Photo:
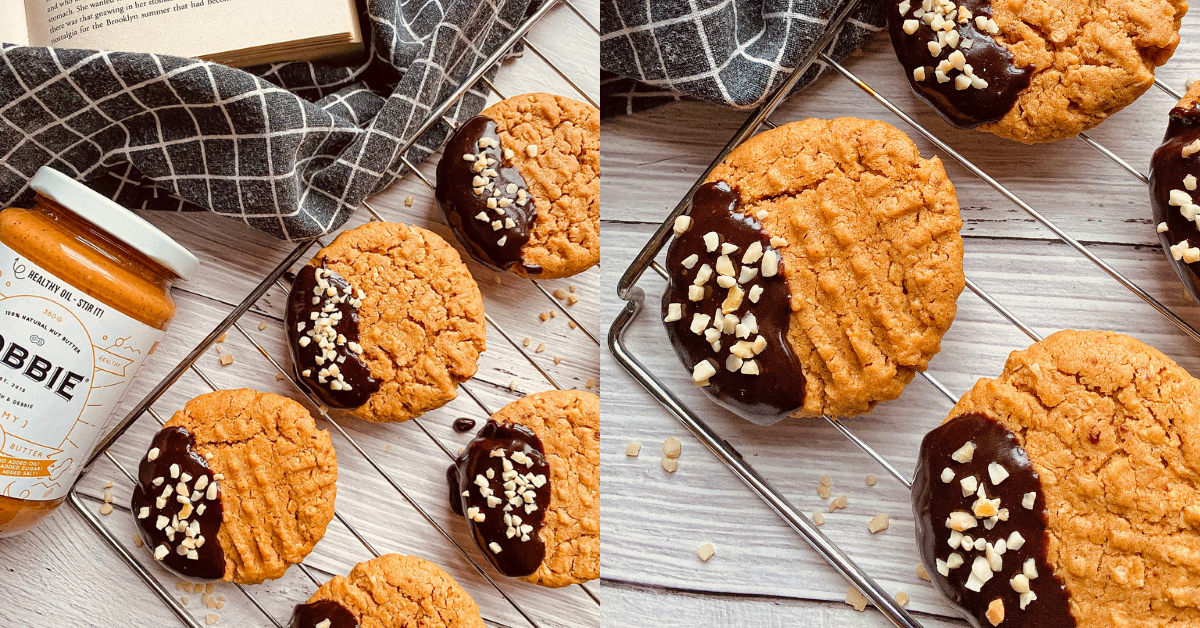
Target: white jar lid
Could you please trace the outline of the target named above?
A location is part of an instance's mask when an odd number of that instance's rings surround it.
[[[191,276],[199,264],[198,258],[161,231],[134,213],[57,170],[44,166],[39,169],[30,184],[34,190],[52,199],[115,238],[120,240],[186,280]]]

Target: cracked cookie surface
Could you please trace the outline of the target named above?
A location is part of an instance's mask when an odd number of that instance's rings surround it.
[[[957,298],[964,286],[959,209],[954,189],[937,157],[923,160],[907,135],[884,122],[840,118],[797,121],[757,135],[733,151],[708,177],[709,182],[725,181],[741,195],[740,210],[751,216],[762,213],[761,226],[770,235],[787,241],[778,248],[790,296],[791,315],[787,338],[801,364],[806,381],[804,405],[794,416],[852,416],[869,412],[877,402],[894,399],[939,349],[941,338],[954,319]]]
[[[1099,2],[1054,2],[1050,0],[992,0],[992,16],[1000,31],[995,38],[1012,53],[1016,66],[1034,68],[1030,84],[1020,94],[1014,107],[998,122],[980,128],[999,136],[1027,143],[1047,142],[1074,136],[1093,127],[1137,99],[1154,83],[1154,69],[1168,61],[1179,42],[1179,24],[1188,7],[1186,0],[1103,0]]]
[[[513,272],[536,279],[562,278],[582,272],[600,262],[600,126],[599,111],[589,105],[565,97],[543,93],[534,93],[509,98],[487,108],[479,115],[494,119],[503,146],[514,151],[512,163],[525,180],[538,211],[530,233],[530,240],[522,249],[522,263],[512,266]],[[541,273],[529,273],[526,267],[541,267]],[[530,156],[531,145],[536,153]]]
[[[342,233],[312,259],[312,266],[323,263],[364,293],[357,311],[361,357],[380,386],[363,405],[351,412],[368,421],[403,422],[456,399],[458,384],[474,376],[479,355],[487,348],[483,301],[478,287],[457,251],[436,233],[397,223],[372,222]]]
[[[302,562],[322,536],[333,516],[336,491],[337,463],[329,432],[318,429],[310,413],[296,401],[277,395],[246,389],[216,391],[191,400],[165,424],[164,428],[183,427],[194,439],[194,450],[202,455],[212,454],[207,464],[220,478],[220,495],[223,517],[217,538],[225,554],[224,580],[244,584],[256,584],[281,577],[291,564]]]
[[[1011,353],[1002,374],[997,379],[981,379],[950,412],[950,418],[973,412],[998,420],[1016,435],[1041,479],[1048,519],[1047,559],[1069,594],[1071,610],[1080,628],[1200,625],[1200,588],[1196,584],[1200,568],[1200,383],[1164,354],[1134,338],[1110,332],[1069,330],[1057,332],[1025,350]]]
[[[532,430],[541,442],[550,470],[551,498],[543,520],[540,536],[545,545],[545,557],[537,571],[523,579],[546,587],[560,587],[587,582],[600,576],[600,403],[596,394],[574,390],[535,393],[507,405],[490,418],[495,421],[522,425]]]
[[[353,615],[361,628],[419,627],[424,628],[484,628],[477,604],[452,576],[433,563],[417,557],[397,554],[387,554],[357,565],[347,576],[337,576],[322,586],[309,600],[309,604],[322,600],[330,600],[338,603]]]

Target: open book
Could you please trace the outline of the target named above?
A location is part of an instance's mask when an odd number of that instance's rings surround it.
[[[363,41],[354,0],[0,0],[0,43],[39,46],[145,52],[199,58],[238,67],[281,61],[303,61],[354,56],[363,50]]]

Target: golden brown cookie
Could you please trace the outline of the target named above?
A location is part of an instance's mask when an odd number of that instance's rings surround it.
[[[987,507],[986,501],[1000,499],[994,506],[1010,518],[995,526],[956,526],[965,534],[996,543],[1014,518],[1032,512],[1045,518],[1026,519],[1020,552],[1028,552],[1029,546],[1043,541],[1044,567],[1027,572],[1026,556],[1013,556],[1010,541],[997,566],[980,592],[948,589],[977,606],[1003,606],[1003,626],[1054,625],[1067,612],[1080,628],[1123,626],[1187,626],[1200,624],[1200,595],[1196,586],[1200,558],[1200,383],[1161,352],[1131,337],[1110,332],[1061,330],[1023,351],[1012,352],[1000,377],[980,380],[955,406],[945,424],[925,439],[922,457],[935,450],[952,451],[951,458],[919,466],[916,493],[924,482],[935,495],[971,495],[964,501]],[[975,549],[958,568],[935,566],[951,582],[961,582],[981,552]],[[999,452],[1017,462],[1002,464],[1005,474],[995,475],[988,448],[1005,441]],[[951,524],[938,516],[923,522],[917,507],[918,524],[944,535]],[[976,466],[978,486],[960,486],[969,465]],[[1011,483],[1033,478],[1034,487],[1004,495]],[[948,431],[975,425],[946,444]],[[1029,589],[1036,597],[1020,600],[1019,589]],[[952,549],[941,545],[937,550],[940,561]],[[987,493],[983,502],[967,488]],[[1041,614],[1040,624],[1029,617]]]
[[[458,384],[474,376],[478,357],[486,348],[486,328],[481,293],[455,248],[430,231],[397,223],[372,222],[342,233],[297,274],[288,300],[287,325],[288,343],[299,379],[329,407],[351,409],[355,415],[369,421],[402,422],[454,400]]]
[[[600,539],[600,472],[599,461],[600,407],[597,395],[576,390],[540,392],[511,403],[495,413],[449,469],[452,510],[464,516],[480,550],[501,573],[551,588],[582,583],[599,577]]]
[[[429,628],[484,628],[478,606],[467,592],[447,573],[435,564],[420,558],[397,554],[387,554],[355,566],[348,576],[337,576],[325,584],[304,604],[297,606],[290,626],[294,628],[391,628],[396,627]]]
[[[757,135],[733,151],[710,175],[687,216],[680,218],[667,258],[671,281],[663,300],[663,316],[677,353],[693,373],[693,380],[720,402],[751,419],[769,422],[787,416],[851,416],[869,412],[877,402],[894,399],[940,348],[940,339],[954,319],[957,298],[963,287],[961,224],[956,196],[938,158],[922,159],[910,138],[884,122],[841,118],[795,122]]]
[[[915,92],[958,127],[976,127],[1003,137],[1027,143],[1045,142],[1071,137],[1091,128],[1137,99],[1154,83],[1154,69],[1167,62],[1179,42],[1180,22],[1188,7],[1186,0],[1144,0],[1059,3],[1049,0],[969,0],[951,1],[889,0],[887,13],[893,45]]]
[[[516,96],[496,103],[462,125],[449,140],[437,171],[437,200],[441,210],[458,239],[477,260],[494,269],[509,270],[530,278],[560,278],[576,274],[598,264],[600,256],[599,223],[600,188],[599,113],[595,107],[564,97],[543,93]]]
[[[186,577],[205,580],[221,579],[242,584],[254,584],[281,577],[290,565],[301,562],[321,538],[333,516],[337,475],[336,457],[328,431],[318,430],[312,417],[300,403],[277,395],[244,389],[213,392],[191,400],[164,425],[141,463],[131,507],[146,545],[163,564]]]

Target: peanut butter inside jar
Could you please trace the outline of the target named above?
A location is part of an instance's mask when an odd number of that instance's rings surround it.
[[[0,310],[5,315],[11,297],[24,317],[49,317],[37,325],[46,332],[34,335],[11,332],[0,318],[0,335],[13,337],[0,346],[0,384],[5,376],[31,401],[13,403],[18,421],[5,422],[4,394],[8,392],[0,385],[0,430],[27,430],[17,435],[5,434],[4,450],[0,450],[0,537],[14,535],[33,527],[61,504],[89,456],[120,397],[175,316],[176,306],[170,290],[174,283],[192,272],[197,264],[195,257],[139,217],[62,174],[43,167],[32,184],[39,193],[32,209],[7,208],[0,215]],[[63,353],[61,345],[68,345],[74,362],[40,356],[52,350]],[[57,412],[55,404],[69,397],[65,412]],[[45,449],[11,444],[29,440]],[[64,318],[75,319],[63,329],[54,326]]]

